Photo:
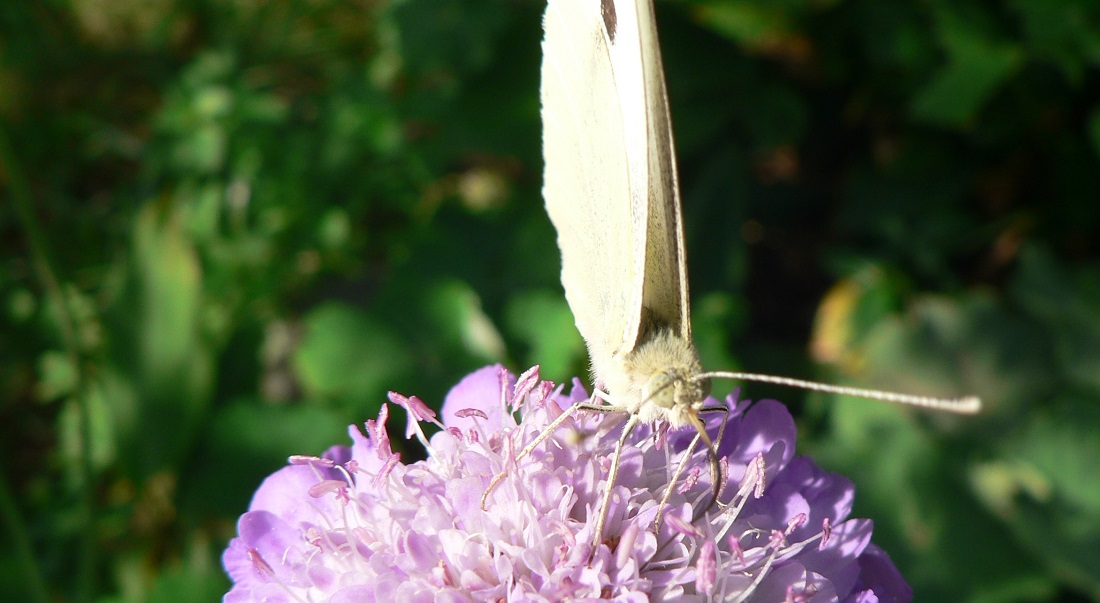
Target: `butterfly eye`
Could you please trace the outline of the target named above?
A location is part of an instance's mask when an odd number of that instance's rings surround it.
[[[649,402],[666,409],[672,408],[677,405],[683,397],[683,380],[677,374],[667,371],[658,371],[649,378],[643,390],[643,399]]]

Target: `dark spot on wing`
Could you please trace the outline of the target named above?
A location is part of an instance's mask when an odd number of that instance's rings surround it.
[[[614,44],[617,24],[617,16],[614,4],[614,0],[601,0],[601,9],[603,21],[610,40]]]

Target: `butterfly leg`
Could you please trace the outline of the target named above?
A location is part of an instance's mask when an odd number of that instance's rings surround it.
[[[729,407],[725,405],[721,406],[704,407],[700,411],[700,413],[710,413],[721,412],[723,415],[720,427],[714,445],[715,452],[720,448],[729,417]]]
[[[698,513],[696,520],[712,508],[717,502],[724,484],[722,477],[721,465],[717,455],[727,423],[729,415],[729,410],[726,405],[713,407],[706,407],[700,410],[700,414],[707,413],[721,412],[723,416],[715,443],[710,447],[708,447],[708,458],[710,466],[713,488],[711,499]]]
[[[593,554],[602,541],[602,534],[610,506],[610,500],[619,469],[621,454],[626,441],[638,421],[638,415],[631,414],[618,441],[604,491],[604,495],[593,539]],[[593,405],[593,407],[585,409],[605,413],[622,411],[619,408],[599,405]]]
[[[696,520],[703,515],[716,503],[721,491],[723,483],[721,476],[720,466],[717,456],[717,451],[721,444],[729,414],[728,408],[723,406],[701,408],[700,413],[707,413],[722,412],[723,416],[717,438],[712,448],[708,448],[708,457],[713,487],[711,501],[701,509],[693,519]],[[654,523],[655,530],[659,530],[663,517],[663,512],[672,493],[703,434],[697,433],[682,457],[662,496]]]

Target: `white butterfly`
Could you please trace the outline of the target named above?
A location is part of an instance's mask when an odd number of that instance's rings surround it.
[[[576,409],[629,414],[610,472],[593,543],[599,545],[623,442],[636,423],[667,422],[671,428],[693,426],[707,447],[717,496],[717,459],[700,417],[712,377],[762,381],[962,412],[976,412],[981,403],[975,397],[947,400],[828,385],[780,377],[745,373],[703,372],[692,340],[681,208],[669,110],[651,0],[550,0],[545,15],[541,90],[545,168],[543,192],[548,213],[557,230],[562,257],[562,282],[578,328],[586,342],[598,391],[591,402],[573,406],[516,457],[523,458]],[[482,507],[502,475],[497,476],[483,498]]]

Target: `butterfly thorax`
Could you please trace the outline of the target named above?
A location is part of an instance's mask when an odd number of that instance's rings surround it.
[[[666,421],[674,428],[689,425],[702,408],[709,389],[709,380],[694,378],[703,371],[692,343],[667,328],[654,329],[632,352],[612,357],[610,367],[594,366],[595,371],[610,395],[612,403],[633,414],[637,414],[642,422],[651,423],[661,420]]]

